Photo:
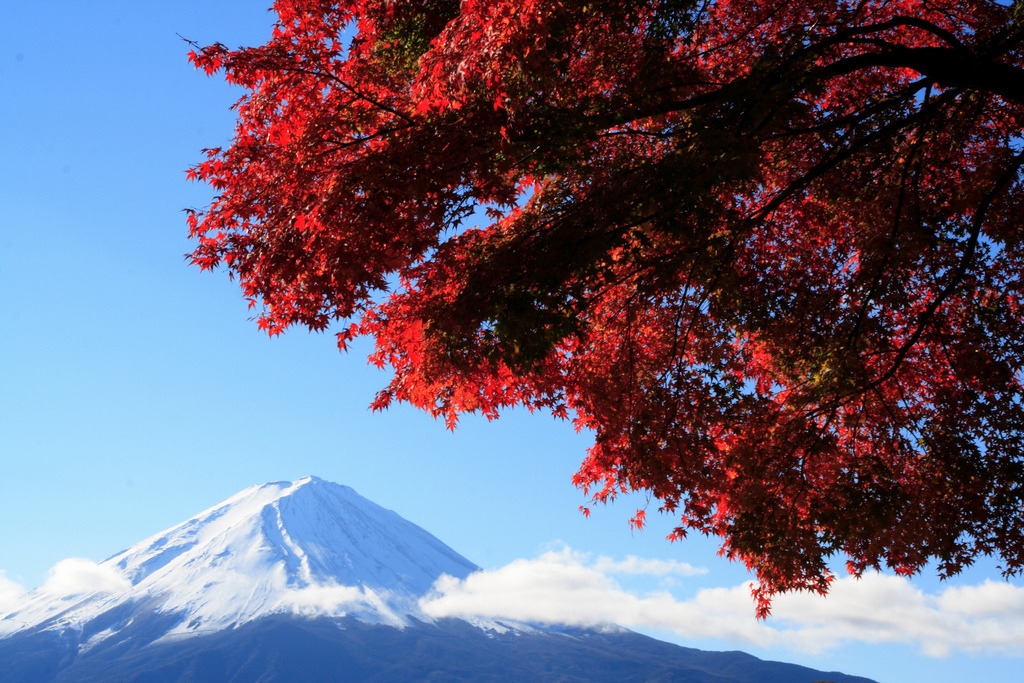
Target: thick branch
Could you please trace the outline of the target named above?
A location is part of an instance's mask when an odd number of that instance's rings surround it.
[[[1024,70],[962,49],[933,47],[908,48],[887,43],[883,51],[867,53],[841,59],[823,68],[824,74],[836,76],[874,67],[906,68],[913,69],[943,88],[979,91],[997,95],[1008,101],[1024,104]]]

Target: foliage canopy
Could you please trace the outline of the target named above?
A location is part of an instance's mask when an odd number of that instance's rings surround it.
[[[231,51],[218,43],[190,54],[195,65],[245,87],[234,142],[189,171],[220,192],[207,210],[189,215],[196,265],[228,267],[260,314],[258,324],[273,335],[296,323],[319,331],[342,319],[341,347],[358,334],[376,338],[372,361],[396,372],[372,406],[407,401],[454,425],[460,413],[478,411],[492,418],[509,405],[548,410],[596,433],[575,482],[599,502],[627,490],[647,491],[680,520],[674,538],[694,531],[721,536],[723,552],[757,571],[759,614],[767,614],[772,593],[793,589],[828,590],[828,557],[845,554],[851,573],[886,566],[910,575],[934,560],[942,576],[954,575],[980,554],[998,554],[1008,574],[1024,568],[1024,410],[1021,381],[1024,352],[1022,129],[1024,118],[1024,35],[1020,5],[980,0],[666,0],[597,3],[571,0],[277,0],[278,25],[267,45]]]

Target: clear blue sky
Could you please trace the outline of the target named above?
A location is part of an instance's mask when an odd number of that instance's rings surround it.
[[[54,562],[71,556],[100,560],[255,483],[313,475],[345,484],[426,528],[480,566],[493,570],[558,549],[544,561],[582,567],[606,580],[610,605],[636,602],[634,627],[696,648],[745,650],[759,656],[896,681],[1010,680],[1020,674],[1024,649],[1024,582],[1002,585],[991,561],[941,586],[932,578],[846,587],[833,603],[798,604],[760,626],[736,600],[748,573],[716,557],[714,542],[699,538],[672,545],[663,540],[672,520],[658,519],[643,533],[631,533],[625,522],[642,498],[595,510],[589,521],[576,510],[586,500],[569,482],[590,440],[549,416],[512,413],[494,423],[468,418],[455,433],[405,406],[373,415],[366,408],[387,377],[365,363],[365,345],[340,356],[331,337],[297,330],[271,340],[257,330],[238,291],[223,273],[204,273],[188,265],[184,207],[203,207],[211,193],[185,180],[184,170],[201,158],[200,148],[227,144],[234,120],[228,106],[242,93],[191,69],[180,34],[200,43],[253,44],[264,42],[274,21],[263,2],[138,2],[38,0],[5,5],[0,30],[0,304],[0,577],[30,588],[41,584]],[[687,563],[707,573],[630,573],[600,557],[621,561],[629,556]],[[810,653],[815,640],[833,647]]]

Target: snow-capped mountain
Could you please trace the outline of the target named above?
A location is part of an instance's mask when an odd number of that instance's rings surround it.
[[[426,621],[416,604],[441,574],[463,578],[478,567],[418,526],[360,496],[350,488],[311,476],[294,482],[275,482],[248,488],[225,501],[100,563],[131,583],[122,592],[56,595],[41,589],[31,593],[24,608],[0,617],[0,637],[28,628],[75,629],[125,603],[154,606],[160,614],[173,615],[177,622],[164,636],[211,632],[243,624],[268,615],[287,613],[336,617],[351,615],[363,622],[407,626],[411,618]],[[93,641],[116,634],[116,626],[93,636]]]
[[[490,620],[432,619],[418,605],[442,574],[464,579],[478,567],[421,528],[340,485],[309,477],[293,482],[275,482],[253,487],[94,566],[90,590],[48,583],[28,594],[14,610],[0,615],[0,681],[145,681],[528,680],[653,680],[779,683],[824,680],[870,683],[864,679],[756,659],[742,653],[711,653],[670,645],[619,628],[569,629]]]

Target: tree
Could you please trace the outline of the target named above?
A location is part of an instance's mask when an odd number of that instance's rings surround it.
[[[977,0],[663,0],[599,3],[570,0],[277,0],[278,23],[267,45],[231,51],[219,43],[190,53],[196,66],[244,87],[234,141],[189,171],[221,193],[206,210],[189,215],[196,265],[229,269],[271,335],[297,324],[321,331],[341,319],[340,348],[359,334],[376,338],[371,361],[396,373],[372,407],[407,401],[454,425],[464,411],[493,416],[513,404],[550,411],[596,434],[575,481],[599,503],[628,490],[646,491],[680,521],[672,539],[694,531],[721,537],[723,553],[756,570],[759,615],[768,614],[772,594],[793,588],[827,592],[830,557],[844,555],[853,574],[884,566],[911,575],[933,560],[943,578],[957,573],[980,554],[997,554],[1008,576],[1024,568],[1024,411],[1021,382],[1024,347],[1022,128],[1024,121],[1024,32],[1021,5]]]

